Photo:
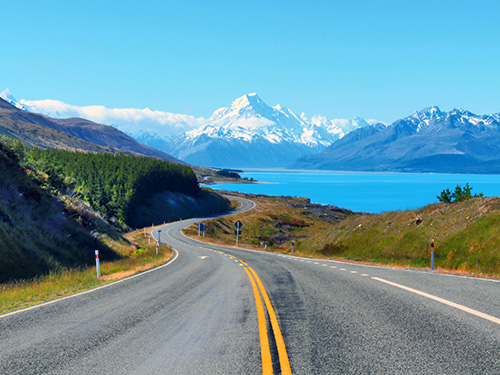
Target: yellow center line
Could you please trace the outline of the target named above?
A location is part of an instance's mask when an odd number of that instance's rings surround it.
[[[250,267],[248,267],[255,279],[262,295],[264,299],[274,334],[280,362],[281,370],[281,375],[292,375],[291,370],[287,353],[283,338],[280,330],[278,321],[270,300],[268,295],[262,283],[257,275],[254,270]]]
[[[232,258],[237,259],[236,257],[230,254],[227,254],[228,256]]]
[[[244,269],[248,276],[252,285],[253,290],[256,302],[258,318],[259,330],[260,341],[261,347],[262,371],[263,375],[273,374],[272,362],[267,330],[263,305],[255,282],[252,276],[246,267]]]
[[[239,262],[246,266],[248,266],[248,264],[241,260],[239,260]]]

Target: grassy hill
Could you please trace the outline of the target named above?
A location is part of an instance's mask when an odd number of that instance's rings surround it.
[[[341,259],[410,267],[430,267],[430,242],[435,239],[435,264],[438,269],[477,275],[500,276],[500,197],[478,197],[461,202],[432,204],[417,210],[403,211],[393,211],[375,215],[356,213],[332,207],[312,204],[306,199],[285,197],[246,196],[257,202],[257,208],[247,213],[214,220],[207,224],[206,238],[217,243],[220,236],[225,244],[235,244],[234,222],[239,219],[243,224],[241,242],[248,241],[248,247],[263,250],[267,243],[267,250],[290,252],[293,240],[295,253],[302,256]],[[194,237],[197,233],[197,228],[193,227],[186,231]]]

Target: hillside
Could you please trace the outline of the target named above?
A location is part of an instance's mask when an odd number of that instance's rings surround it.
[[[387,212],[375,215],[352,212],[334,207],[311,204],[308,199],[287,197],[268,197],[260,195],[242,195],[257,203],[257,208],[249,212],[213,220],[206,224],[206,240],[218,243],[220,236],[223,244],[235,245],[234,222],[239,219],[243,224],[240,240],[249,248],[290,253],[294,241],[294,254],[299,256],[340,259],[398,266],[430,268],[430,242],[435,239],[435,267],[443,271],[485,276],[500,277],[500,233],[497,229],[500,221],[500,197],[481,197],[455,203],[435,203],[416,210]],[[196,227],[191,227],[185,232],[193,236],[197,235]]]
[[[72,152],[62,150],[29,148],[18,140],[0,136],[0,165],[2,176],[0,183],[0,282],[30,278],[61,270],[92,265],[94,261],[93,250],[100,250],[102,261],[117,259],[121,257],[108,246],[131,247],[122,235],[124,229],[148,226],[183,217],[188,217],[224,211],[229,208],[230,202],[220,195],[199,189],[196,177],[190,167],[153,158],[109,154]]]
[[[120,258],[105,242],[111,240],[125,242],[117,232],[89,207],[80,201],[66,196],[55,197],[48,185],[43,186],[38,178],[33,174],[28,174],[20,164],[18,151],[0,142],[0,167],[2,174],[0,181],[0,283],[10,280],[29,278],[70,267],[81,267],[91,265],[94,261],[94,250],[99,249],[103,260],[110,260]],[[44,176],[40,176],[42,180],[48,180]]]
[[[374,171],[460,173],[500,173],[500,114],[486,115],[480,116],[459,108],[446,113],[434,106],[417,112],[388,126],[375,125],[354,131],[319,154],[306,156],[297,160],[291,167],[297,169],[312,169],[358,171]]]
[[[144,145],[111,126],[99,124],[79,118],[55,119],[44,115],[23,111],[0,98],[0,134],[6,135],[19,139],[29,145],[38,147],[97,152],[126,153],[134,155],[142,155],[155,157],[174,162],[184,164],[179,160],[165,153]]]

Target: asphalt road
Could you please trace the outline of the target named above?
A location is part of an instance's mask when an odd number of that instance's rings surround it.
[[[432,272],[375,267],[332,261],[312,260],[266,252],[202,244],[180,234],[180,229],[197,220],[188,220],[162,227],[161,240],[177,250],[174,259],[166,266],[95,291],[19,313],[0,316],[0,374],[262,374],[264,369],[302,374],[500,374],[500,281],[451,276]],[[245,200],[243,210],[252,205]],[[266,303],[267,295],[272,306]]]

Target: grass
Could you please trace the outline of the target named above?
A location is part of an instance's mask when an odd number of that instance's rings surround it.
[[[143,230],[138,230],[125,235],[132,245],[127,245],[122,242],[110,241],[109,245],[115,249],[123,258],[116,261],[104,262],[100,263],[101,278],[97,280],[95,267],[68,269],[52,272],[48,275],[35,278],[31,280],[2,284],[0,286],[0,314],[34,305],[61,297],[76,293],[109,283],[114,281],[163,264],[171,258],[173,253],[171,249],[164,245],[159,249],[159,253],[157,257],[155,243],[148,244],[148,240],[144,236]],[[152,230],[148,228],[147,235]]]
[[[437,270],[477,276],[492,277],[500,277],[500,197],[475,198],[462,202],[448,204],[438,203],[429,205],[417,210],[388,212],[376,215],[370,215],[347,213],[335,221],[328,221],[320,215],[312,216],[309,209],[300,207],[300,198],[283,198],[250,196],[257,204],[257,208],[249,212],[214,220],[207,223],[205,240],[210,242],[228,245],[235,245],[234,222],[240,220],[243,224],[239,245],[263,251],[267,242],[267,250],[290,253],[294,241],[294,255],[309,257],[341,259],[405,267],[430,268],[430,240],[435,239],[435,262]],[[185,231],[187,235],[197,236],[197,227],[190,227]]]

